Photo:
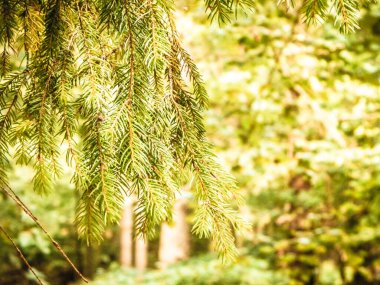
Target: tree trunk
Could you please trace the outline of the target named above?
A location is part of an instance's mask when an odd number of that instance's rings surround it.
[[[126,197],[121,223],[120,244],[120,258],[121,266],[126,267],[132,267],[133,263],[133,199],[130,197]]]
[[[148,241],[142,237],[136,237],[135,246],[135,267],[139,270],[145,270],[147,266],[148,262]]]
[[[91,245],[87,245],[85,248],[85,263],[84,272],[83,272],[85,276],[91,279],[94,277],[97,266],[97,262],[96,249]]]
[[[190,245],[189,226],[186,220],[187,208],[187,200],[183,198],[177,200],[174,206],[173,213],[173,218],[172,223],[168,224],[166,223],[162,224],[161,229],[160,241],[159,258],[160,266],[163,268],[178,261],[188,258],[190,251]]]

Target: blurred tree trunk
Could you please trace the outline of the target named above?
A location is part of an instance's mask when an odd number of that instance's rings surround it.
[[[97,266],[97,263],[96,248],[93,247],[95,246],[90,245],[85,247],[85,263],[84,272],[83,272],[86,277],[90,278],[90,279],[94,277]]]
[[[142,270],[146,269],[148,262],[148,241],[142,237],[136,237],[135,244],[135,267],[140,270]]]
[[[133,263],[133,199],[130,197],[126,197],[125,203],[121,223],[120,228],[121,226],[120,241],[120,258],[121,266],[126,267],[132,267]]]
[[[168,224],[166,223],[162,224],[161,228],[160,243],[159,254],[159,258],[160,266],[163,268],[178,261],[188,258],[190,251],[190,243],[189,226],[186,220],[187,208],[187,200],[183,198],[179,198],[176,202],[174,206],[173,213],[173,218],[172,223]]]

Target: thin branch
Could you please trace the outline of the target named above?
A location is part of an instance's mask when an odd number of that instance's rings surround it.
[[[11,188],[6,185],[4,186],[6,187],[1,187],[1,190],[7,194],[10,198],[14,200],[19,207],[28,215],[45,234],[49,239],[54,246],[61,254],[73,269],[84,282],[88,283],[88,281],[77,268],[71,260],[66,254],[63,250],[58,242],[54,240],[54,239],[41,224],[38,219],[28,208],[17,195]]]
[[[10,236],[0,224],[0,231],[2,231],[7,238],[12,244],[14,248],[15,248],[18,253],[20,257],[35,277],[40,285],[44,285],[44,284],[33,269],[31,265],[29,263],[24,255],[21,250]]]

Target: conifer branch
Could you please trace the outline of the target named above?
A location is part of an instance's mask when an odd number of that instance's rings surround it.
[[[306,0],[303,5],[302,11],[304,14],[304,19],[307,24],[313,24],[322,23],[327,15],[327,11],[329,3],[325,0]]]
[[[28,215],[49,239],[53,245],[69,264],[78,275],[81,279],[87,283],[88,281],[81,273],[70,259],[63,250],[58,242],[57,243],[54,239],[42,225],[38,219],[29,209],[18,196],[8,185],[5,184],[1,185],[0,183],[0,189],[9,197],[22,209],[24,213]]]
[[[0,69],[0,78],[4,76],[11,71],[10,64],[10,55],[9,51],[12,47],[13,40],[18,27],[17,18],[19,11],[19,5],[18,1],[12,0],[0,0],[0,43],[3,47],[3,51],[1,53],[0,58],[1,62]]]
[[[32,267],[29,263],[19,247],[17,245],[10,235],[8,234],[4,228],[0,225],[0,230],[12,244],[13,246],[16,250],[18,254],[25,264],[35,277],[37,281],[40,285],[44,285],[44,284],[38,276]]]
[[[339,24],[339,29],[344,33],[354,32],[357,29],[359,29],[358,21],[359,13],[358,6],[358,2],[355,0],[334,0],[333,3],[335,9],[338,16],[335,22]]]

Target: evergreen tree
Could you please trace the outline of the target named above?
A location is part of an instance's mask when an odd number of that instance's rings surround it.
[[[124,196],[134,194],[138,197],[137,218],[137,231],[152,236],[157,225],[170,218],[175,195],[185,177],[194,177],[193,193],[198,205],[195,214],[193,232],[203,237],[212,236],[216,250],[226,259],[235,255],[233,229],[241,223],[231,203],[238,196],[234,179],[218,164],[206,139],[202,113],[207,107],[207,95],[199,72],[189,55],[182,47],[174,25],[174,0],[131,0],[127,1],[83,0],[0,0],[0,42],[2,50],[0,58],[0,188],[8,187],[7,172],[10,156],[19,164],[32,164],[36,173],[33,180],[35,191],[46,193],[54,191],[54,181],[61,171],[59,157],[62,144],[67,148],[67,163],[75,169],[73,180],[81,195],[76,218],[79,235],[89,242],[100,241],[105,225],[119,221]],[[285,0],[284,5],[300,8],[307,22],[324,20],[331,11],[343,33],[356,29],[359,2],[355,0],[307,0],[299,3]],[[239,10],[248,10],[254,7],[252,0],[204,0],[210,18],[222,23],[226,22]],[[22,64],[18,67],[12,66],[12,59],[22,56]]]

